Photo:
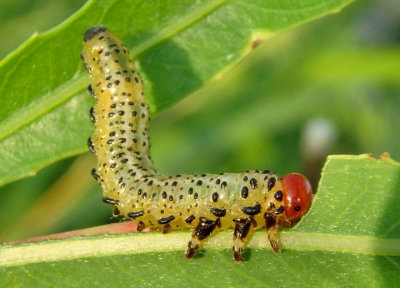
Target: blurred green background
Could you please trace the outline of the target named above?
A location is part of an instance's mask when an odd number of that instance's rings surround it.
[[[315,21],[285,32],[264,42],[224,78],[205,87],[176,105],[153,117],[151,125],[152,157],[159,172],[168,174],[185,173],[241,172],[247,169],[270,169],[283,175],[289,172],[302,172],[311,179],[316,190],[322,164],[328,154],[350,154],[371,153],[377,156],[388,151],[394,159],[399,160],[400,120],[400,7],[397,0],[357,1],[339,13]],[[0,242],[13,240],[93,226],[120,220],[111,218],[112,208],[102,203],[102,192],[90,175],[90,168],[96,161],[90,153],[61,161],[42,170],[37,175],[0,188]],[[17,47],[35,31],[42,32],[60,23],[84,4],[84,0],[0,0],[0,34],[5,41],[0,41],[0,59]]]

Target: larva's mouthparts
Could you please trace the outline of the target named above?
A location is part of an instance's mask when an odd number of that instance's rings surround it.
[[[310,207],[312,200],[312,188],[310,183],[306,177],[300,174],[296,173],[290,173],[281,178],[282,187],[285,212],[286,217],[286,221],[289,226],[290,227],[294,225],[306,214]]]

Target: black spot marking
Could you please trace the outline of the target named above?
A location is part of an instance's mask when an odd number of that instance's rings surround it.
[[[226,214],[226,209],[210,208],[210,212],[217,217],[224,217]]]
[[[96,121],[96,119],[94,113],[94,107],[91,107],[89,111],[91,121],[93,122],[91,123],[95,123]]]
[[[97,99],[96,98],[94,91],[95,90],[93,90],[91,85],[90,84],[87,88],[88,91],[93,99]]]
[[[112,199],[107,197],[103,197],[102,201],[108,204],[117,205],[121,204],[120,203],[119,200],[115,199]]]
[[[295,211],[300,211],[301,210],[301,206],[297,205],[294,207]]]
[[[185,221],[187,224],[191,224],[195,219],[196,217],[193,215],[191,215],[185,219]]]
[[[126,215],[129,217],[133,219],[135,219],[136,218],[144,215],[144,211],[142,209],[141,211],[135,212],[130,212]]]
[[[217,202],[218,200],[219,195],[217,194],[219,193],[215,192],[212,194],[212,200],[213,202]]]
[[[276,178],[275,177],[271,177],[268,181],[268,191],[270,191],[274,186],[276,182]]]
[[[174,220],[176,218],[172,215],[164,218],[160,218],[157,222],[160,224],[167,224]]]
[[[94,167],[91,171],[91,175],[93,176],[96,181],[100,181],[101,179],[100,174],[99,176],[96,172],[96,170]]]
[[[253,216],[258,214],[259,212],[260,214],[261,209],[261,205],[259,204],[254,205],[256,206],[248,206],[243,208],[242,211],[247,215]]]
[[[285,207],[281,206],[276,210],[272,212],[276,215],[280,214],[284,212],[284,208]]]
[[[258,187],[257,180],[255,178],[251,178],[250,181],[250,185],[252,189],[256,189]]]
[[[225,181],[224,180],[221,184],[221,188],[224,189],[227,187],[227,182]]]
[[[274,198],[278,201],[282,201],[283,199],[283,194],[281,190],[279,190],[274,194]]]
[[[241,191],[241,195],[243,198],[247,198],[248,196],[248,190],[247,186],[243,186],[242,190]]]
[[[95,148],[93,143],[90,137],[89,137],[87,141],[87,145],[91,153],[92,152],[94,154],[96,154]]]

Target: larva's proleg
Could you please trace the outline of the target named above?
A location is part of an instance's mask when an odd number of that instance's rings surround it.
[[[102,27],[93,27],[84,34],[84,47],[81,55],[85,66],[91,77],[91,83],[88,90],[97,103],[90,112],[90,116],[96,127],[94,135],[88,140],[89,149],[96,155],[98,163],[92,174],[103,188],[103,201],[114,206],[114,215],[121,215],[139,222],[139,230],[149,227],[166,233],[174,229],[194,229],[185,256],[191,258],[207,238],[221,229],[234,228],[233,245],[234,258],[238,261],[242,261],[242,252],[249,235],[256,229],[265,227],[272,249],[276,252],[280,251],[276,232],[279,226],[291,227],[303,217],[310,207],[312,191],[308,180],[300,174],[289,174],[281,178],[277,175],[268,171],[250,171],[235,174],[231,173],[169,176],[156,174],[150,157],[148,128],[149,124],[149,114],[140,77],[130,61],[127,50],[118,38]]]

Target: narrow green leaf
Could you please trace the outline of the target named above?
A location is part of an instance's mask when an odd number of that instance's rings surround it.
[[[400,164],[388,158],[376,159],[368,155],[355,156],[330,156],[326,162],[318,191],[311,210],[304,220],[293,229],[281,232],[280,239],[284,248],[281,254],[272,254],[264,231],[257,232],[251,240],[245,254],[245,262],[236,264],[232,258],[231,245],[232,231],[220,232],[207,243],[205,250],[192,260],[185,259],[182,254],[190,237],[190,232],[178,232],[165,235],[158,233],[136,233],[129,235],[90,237],[0,247],[0,286],[10,287],[19,286],[29,287],[43,285],[86,287],[95,282],[106,287],[121,285],[129,287],[152,286],[175,287],[179,286],[204,287],[312,287],[396,287],[400,280],[400,193]]]
[[[88,2],[81,10],[57,27],[43,34],[35,34],[19,48],[5,58],[0,64],[0,152],[3,161],[0,170],[0,185],[34,173],[39,169],[62,158],[85,151],[85,143],[93,128],[86,114],[92,102],[85,91],[89,78],[83,70],[79,55],[82,46],[81,41],[84,31],[92,26],[102,24],[121,37],[130,49],[131,56],[137,60],[145,80],[145,88],[152,113],[156,113],[199,89],[222,74],[245,56],[259,42],[285,29],[339,10],[352,0],[261,1],[227,1],[223,0],[185,1],[159,1],[156,6],[152,1],[93,0]]]

